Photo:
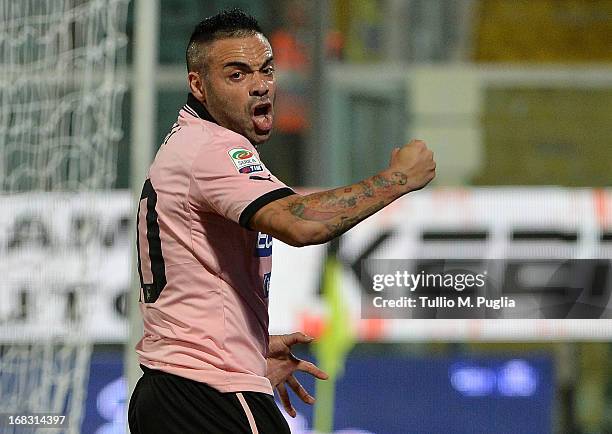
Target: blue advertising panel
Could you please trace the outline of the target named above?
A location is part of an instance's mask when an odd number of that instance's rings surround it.
[[[552,359],[545,355],[510,357],[412,357],[388,355],[362,355],[357,353],[348,358],[344,375],[337,383],[335,411],[335,432],[345,434],[412,434],[435,433],[468,434],[512,434],[531,433],[546,434],[552,432],[552,410],[554,387],[554,372]],[[110,352],[96,352],[92,358],[87,400],[82,432],[97,434],[124,434],[127,406],[125,381],[122,376],[122,351]],[[292,401],[299,415],[294,419],[287,417],[294,434],[312,434],[312,409],[294,396]],[[314,384],[311,378],[298,374],[305,387],[314,392]]]
[[[120,351],[95,351],[92,356],[90,370],[85,411],[81,432],[91,434],[122,434],[126,433],[127,409],[127,385],[123,373],[123,361],[124,353]]]
[[[337,429],[356,428],[378,434],[415,434],[430,433],[485,434],[552,433],[552,407],[554,388],[553,364],[548,357],[519,358],[512,359],[470,358],[460,359],[450,358],[361,357],[348,358],[344,377],[338,382],[336,394],[335,425]]]

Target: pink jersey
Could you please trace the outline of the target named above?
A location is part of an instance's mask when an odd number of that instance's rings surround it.
[[[265,357],[268,345],[268,292],[271,268],[272,237],[248,230],[249,220],[263,205],[295,193],[270,173],[260,160],[257,151],[245,137],[216,124],[204,107],[191,95],[157,154],[144,186],[138,213],[138,261],[141,285],[140,306],[144,321],[144,335],[136,347],[140,362],[146,366],[205,383],[222,392],[253,391],[272,394],[272,388],[267,378]]]

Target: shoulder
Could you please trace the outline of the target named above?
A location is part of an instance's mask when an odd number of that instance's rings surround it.
[[[224,151],[228,151],[234,148],[245,148],[256,153],[256,151],[254,147],[247,138],[233,131],[210,122],[204,121],[205,123],[209,124],[212,135],[212,141],[216,147]]]
[[[196,143],[208,149],[222,150],[237,146],[255,149],[246,137],[219,125],[202,119],[197,119],[179,123],[181,139]]]
[[[206,125],[201,126],[207,131],[206,137],[201,137],[197,154],[193,163],[196,166],[204,166],[209,167],[212,165],[219,169],[233,166],[238,172],[247,173],[251,171],[258,170],[257,166],[261,165],[260,159],[257,151],[247,138],[235,132],[210,122],[203,121]]]

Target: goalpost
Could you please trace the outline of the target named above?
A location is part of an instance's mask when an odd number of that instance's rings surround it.
[[[3,302],[0,306],[0,413],[4,415],[49,414],[65,415],[65,420],[61,428],[50,430],[40,425],[9,425],[3,419],[1,433],[59,432],[79,433],[93,342],[81,322],[87,311],[82,310],[98,286],[91,272],[97,262],[104,260],[104,254],[89,235],[100,229],[86,219],[70,225],[60,221],[58,231],[49,233],[50,222],[69,202],[84,210],[92,208],[94,193],[111,190],[116,177],[117,142],[122,138],[121,109],[126,86],[125,69],[126,23],[128,0],[3,0],[0,4],[0,198],[2,213],[0,220],[0,296]],[[9,222],[7,215],[18,216]]]

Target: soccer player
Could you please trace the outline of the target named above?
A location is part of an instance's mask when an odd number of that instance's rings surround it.
[[[268,303],[273,237],[296,247],[328,242],[406,193],[424,187],[436,175],[433,154],[422,141],[414,141],[392,152],[389,168],[352,186],[301,196],[282,183],[261,163],[256,146],[266,142],[272,133],[276,85],[272,48],[253,18],[235,9],[206,19],[195,28],[187,49],[189,96],[155,158],[143,188],[138,213],[138,262],[141,286],[140,306],[144,321],[144,335],[136,347],[143,373],[130,399],[129,423],[132,433],[154,434],[239,433],[283,434],[290,431],[272,396],[274,387],[289,415],[296,415],[287,395],[288,386],[304,401],[312,405],[314,398],[298,383],[293,374],[299,369],[323,380],[327,375],[311,363],[292,356],[291,346],[313,340],[301,333],[279,336],[268,336]]]

